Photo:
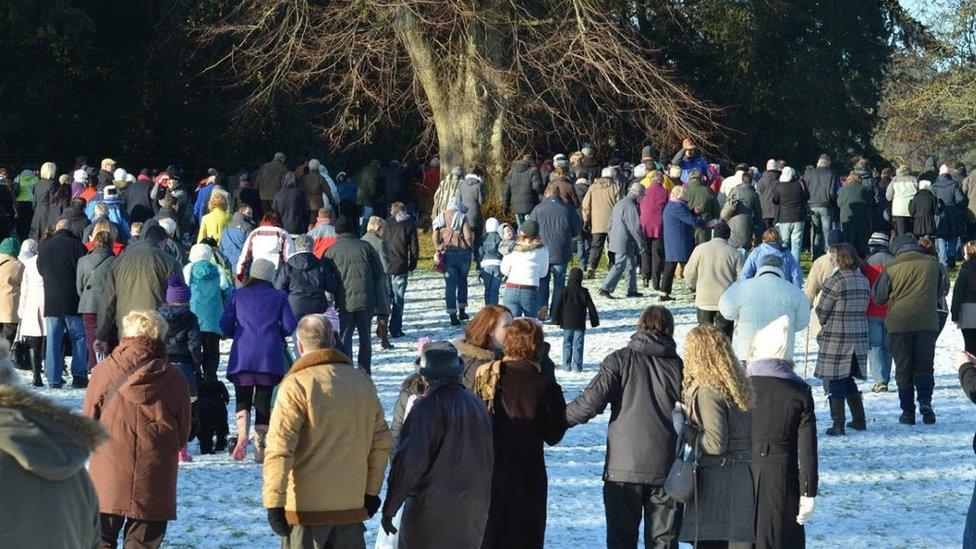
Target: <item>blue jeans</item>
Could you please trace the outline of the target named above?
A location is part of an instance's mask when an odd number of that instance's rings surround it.
[[[456,314],[459,308],[467,308],[468,281],[467,277],[471,267],[472,256],[470,251],[462,250],[446,250],[444,254],[446,291],[445,295],[446,307],[448,314]]]
[[[563,336],[563,358],[564,370],[569,371],[574,370],[577,372],[582,372],[584,342],[585,338],[585,329],[575,330],[565,329]]]
[[[878,318],[868,317],[869,335],[869,347],[868,360],[869,372],[876,382],[890,383],[890,378],[892,361],[892,357],[888,347],[888,339],[884,319]]]
[[[408,282],[408,274],[390,275],[391,297],[391,313],[389,329],[391,337],[398,337],[403,335],[402,326],[403,313],[405,294]]]
[[[832,227],[832,221],[831,208],[824,206],[812,206],[810,209],[810,214],[812,226],[811,228],[813,241],[811,252],[814,259],[825,253],[828,239],[828,235]]]
[[[626,271],[628,278],[628,294],[636,294],[638,290],[636,269],[638,264],[637,256],[618,253],[615,255],[614,262],[608,271],[603,285],[601,289],[612,294],[621,278]]]
[[[781,241],[790,247],[791,251],[798,264],[800,261],[800,257],[802,246],[802,242],[805,222],[800,221],[796,222],[777,223],[776,228],[780,235]]]
[[[935,242],[938,254],[939,262],[948,268],[949,261],[952,260],[960,259],[957,251],[960,241],[960,237],[949,237],[945,238],[936,238]]]
[[[584,231],[576,240],[576,251],[578,258],[578,266],[585,271],[588,263],[590,244],[590,234]]]
[[[521,317],[526,316],[533,317],[537,315],[539,309],[538,302],[539,295],[537,290],[506,287],[504,295],[504,304],[511,312],[514,317]]]
[[[87,350],[86,335],[83,321],[80,315],[60,317],[45,317],[45,328],[47,335],[45,368],[48,381],[51,385],[65,383],[62,374],[65,367],[65,362],[63,352],[63,337],[66,329],[71,342],[72,353],[71,366],[72,376],[84,376],[88,375],[87,360]]]
[[[976,549],[976,489],[974,489],[974,493],[969,506],[964,531],[962,549]]]
[[[548,273],[544,278],[540,280],[539,295],[539,307],[548,306],[550,311],[554,308],[560,297],[564,287],[568,265],[564,264],[550,264]],[[552,293],[550,302],[550,280],[552,280]]]
[[[502,281],[502,277],[499,265],[491,265],[484,267],[479,270],[479,276],[484,286],[484,295],[485,305],[495,305],[499,303],[499,294]]]

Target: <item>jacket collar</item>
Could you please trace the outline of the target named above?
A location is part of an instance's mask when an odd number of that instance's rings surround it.
[[[794,382],[806,385],[806,382],[794,372],[792,363],[779,359],[771,358],[769,359],[759,359],[749,362],[747,366],[747,375],[761,377],[771,377]]]
[[[464,338],[459,338],[452,342],[461,357],[474,358],[484,360],[495,360],[498,356],[495,351],[483,349],[466,342]]]
[[[329,348],[330,349],[321,349],[308,352],[298,359],[286,374],[286,377],[305,369],[317,366],[335,364],[340,364],[351,365],[351,360],[344,354],[338,350]]]

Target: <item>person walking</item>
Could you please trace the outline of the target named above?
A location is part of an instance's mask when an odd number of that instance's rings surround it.
[[[872,298],[875,303],[889,306],[885,324],[889,337],[889,345],[896,369],[896,379],[902,412],[898,422],[907,425],[916,425],[915,402],[916,395],[924,424],[935,424],[936,417],[932,407],[932,396],[934,388],[934,370],[935,346],[939,331],[938,305],[940,297],[946,294],[940,264],[921,250],[912,234],[907,234],[892,239],[890,249],[895,258],[889,262],[872,288]]]
[[[369,375],[371,371],[372,350],[370,329],[374,315],[387,318],[390,312],[389,286],[379,255],[371,245],[355,236],[358,226],[353,218],[339,217],[336,228],[339,235],[335,243],[323,256],[324,263],[334,279],[338,280],[338,288],[334,295],[336,308],[339,314],[342,347],[351,353],[354,332],[358,339],[357,365]]]
[[[87,252],[79,238],[67,229],[67,221],[61,220],[55,226],[55,231],[50,239],[41,243],[38,248],[37,269],[44,282],[44,314],[46,341],[46,353],[45,368],[49,385],[53,388],[62,388],[64,381],[62,375],[65,365],[63,338],[66,332],[69,338],[72,355],[71,364],[72,386],[76,388],[86,388],[88,383],[87,350],[84,324],[79,313],[79,296],[76,285],[77,263]]]
[[[499,223],[496,218],[492,217],[485,220],[485,230],[478,246],[478,255],[480,259],[478,272],[484,288],[484,299],[486,305],[497,304],[499,300],[499,295],[502,279],[500,268],[503,255],[499,250],[502,241]]]
[[[733,547],[755,543],[756,494],[751,461],[752,450],[751,433],[752,412],[756,403],[753,387],[726,337],[713,325],[694,327],[686,337],[682,381],[682,404],[676,405],[672,418],[680,437],[700,451],[697,468],[697,488],[695,500],[685,507],[678,539],[683,542],[695,543],[702,547]]]
[[[465,217],[465,207],[457,196],[450,200],[448,208],[433,223],[433,240],[435,249],[439,257],[439,261],[435,260],[435,268],[441,262],[445,281],[445,303],[451,325],[458,326],[460,322],[469,318],[466,312],[468,292],[468,276],[472,259],[472,252],[475,242],[475,236]]]
[[[281,188],[275,193],[272,205],[273,210],[278,213],[278,218],[281,224],[282,229],[291,235],[303,234],[308,231],[310,220],[306,191],[299,186],[294,173],[290,172],[285,174]]]
[[[197,318],[202,342],[202,373],[205,380],[216,380],[220,359],[220,342],[223,333],[220,324],[226,303],[234,289],[223,270],[212,262],[213,253],[210,247],[202,244],[192,246],[190,253],[191,261],[183,270],[184,280],[190,289],[189,308]]]
[[[765,229],[773,228],[775,225],[775,220],[777,216],[777,206],[772,202],[772,197],[784,169],[786,167],[784,162],[773,159],[768,159],[765,170],[756,184],[756,189],[761,198],[761,204],[762,214],[765,224]]]
[[[225,374],[235,387],[237,439],[232,451],[233,458],[239,462],[245,459],[250,433],[251,407],[255,409],[254,432],[254,461],[259,464],[263,460],[270,416],[272,391],[285,374],[284,358],[286,351],[284,339],[295,331],[297,323],[286,294],[272,286],[276,270],[269,260],[257,259],[252,263],[248,280],[234,292],[224,311],[220,324],[224,337],[233,339]]]
[[[806,535],[804,525],[812,517],[819,484],[815,405],[811,388],[794,370],[794,364],[785,358],[789,336],[789,320],[784,315],[760,331],[751,347],[747,370],[755,395],[755,405],[752,411],[752,463],[756,492],[756,549],[775,549],[783,547],[805,548]]]
[[[575,267],[570,270],[567,285],[559,301],[553,309],[553,323],[559,325],[563,330],[563,364],[566,371],[582,372],[586,325],[587,315],[593,328],[599,327],[599,316],[588,290],[582,287],[583,273],[581,269]]]
[[[964,393],[972,402],[976,404],[976,363],[972,354],[968,352],[956,351],[954,358],[955,362],[961,364],[958,368],[959,381]],[[974,492],[969,505],[963,535],[963,549],[976,549],[976,488]],[[974,435],[973,444],[974,453],[976,451],[976,435]]]
[[[838,195],[838,206],[840,210],[840,220],[847,242],[853,245],[861,257],[866,257],[868,250],[867,243],[872,230],[872,214],[874,206],[871,190],[862,185],[859,172],[853,171],[848,176]]]
[[[96,234],[93,240],[94,247],[89,253],[78,260],[76,275],[76,286],[79,296],[79,304],[78,309],[84,324],[86,339],[88,363],[89,370],[93,369],[97,361],[94,345],[96,338],[98,312],[109,276],[115,261],[115,256],[112,250],[113,242],[108,231]],[[112,337],[114,342],[118,338]]]
[[[448,342],[430,342],[424,346],[419,361],[419,373],[427,388],[424,396],[416,401],[402,428],[387,484],[387,498],[383,508],[382,528],[388,534],[399,534],[399,547],[478,547],[482,545],[492,495],[492,473],[494,461],[492,421],[483,403],[462,385],[460,378],[461,370],[457,350]],[[403,510],[399,531],[393,525],[393,519],[402,506]]]
[[[776,227],[780,234],[781,241],[789,248],[798,265],[800,261],[800,255],[802,248],[807,206],[810,196],[803,181],[798,178],[792,167],[785,167],[782,171],[778,182],[772,192],[771,200],[777,208],[777,214],[775,219]]]
[[[167,358],[163,338],[167,328],[165,320],[156,311],[133,311],[125,316],[121,325],[120,345],[93,370],[91,382],[84,397],[81,413],[100,422],[109,435],[108,441],[99,446],[90,459],[89,470],[98,498],[100,514],[101,548],[116,548],[121,532],[126,547],[158,548],[162,543],[168,522],[177,518],[176,505],[179,449],[187,442],[191,428],[191,404],[187,382]]]
[[[202,216],[196,243],[202,242],[206,238],[213,238],[219,246],[225,228],[232,222],[232,217],[228,212],[227,194],[222,192],[215,192],[211,194],[208,204],[208,213]]]
[[[641,272],[645,288],[650,286],[654,292],[659,292],[664,265],[663,213],[669,199],[669,191],[663,186],[663,173],[656,171],[648,176],[650,182],[639,204],[641,227],[645,240],[644,252],[641,256]]]
[[[545,188],[539,171],[534,165],[531,155],[524,155],[521,159],[514,162],[511,169],[506,176],[503,189],[502,204],[503,212],[506,216],[511,211],[515,213],[517,228],[521,227],[522,223],[527,219],[532,210],[539,202],[539,198],[543,193]]]
[[[889,343],[889,338],[885,325],[885,321],[888,311],[888,305],[878,305],[872,297],[868,306],[867,315],[869,332],[868,367],[869,372],[875,382],[872,391],[876,393],[887,392],[890,379],[892,360]],[[874,233],[869,241],[869,249],[870,255],[861,263],[860,272],[868,279],[869,287],[874,286],[884,269],[894,258],[889,249],[890,242],[887,233]]]
[[[539,236],[545,244],[548,251],[549,266],[546,274],[540,282],[538,315],[540,320],[546,320],[550,312],[558,301],[565,285],[566,273],[573,254],[573,239],[579,236],[582,230],[582,221],[579,213],[572,204],[564,201],[559,195],[555,187],[550,185],[545,192],[544,201],[533,209],[530,217],[538,226]],[[636,222],[636,207],[634,213]]]
[[[288,300],[296,319],[300,319],[310,314],[324,314],[329,307],[328,293],[334,295],[338,290],[338,281],[334,278],[334,274],[323,261],[315,257],[311,252],[312,240],[306,235],[299,235],[294,239],[296,252],[278,269],[274,284],[276,289],[286,292]]]
[[[504,304],[515,317],[535,316],[539,309],[539,285],[549,267],[549,252],[545,244],[539,237],[537,224],[533,219],[524,221],[519,231],[518,240],[513,250],[504,256],[500,268],[502,275],[506,277],[505,290],[503,298]]]
[[[724,318],[718,310],[719,299],[732,284],[737,280],[743,264],[742,254],[728,243],[731,232],[727,224],[722,223],[714,227],[712,239],[694,249],[684,270],[685,281],[690,291],[694,294],[698,321],[699,325],[712,324],[721,331],[731,340],[733,336],[734,323]]]
[[[485,174],[483,166],[475,165],[465,177],[459,188],[457,196],[465,208],[465,220],[473,236],[471,243],[476,242],[481,235],[484,224],[483,205],[486,199],[486,186],[483,180]]]
[[[926,237],[935,238],[936,228],[935,216],[941,207],[938,200],[931,190],[931,182],[927,180],[919,180],[918,185],[918,190],[909,203],[909,211],[912,218],[912,222],[913,232],[908,234],[913,234],[919,237]]]
[[[811,254],[814,260],[824,254],[829,246],[827,242],[828,233],[833,229],[834,219],[834,209],[836,205],[837,192],[840,187],[839,175],[831,168],[831,158],[826,154],[820,154],[815,167],[808,167],[802,177],[809,194],[808,202],[811,222],[812,242]]]
[[[697,216],[706,221],[719,218],[720,208],[716,196],[709,187],[705,184],[703,175],[708,171],[699,171],[697,168],[689,171],[687,182],[684,186],[686,190],[684,197],[689,207]],[[701,244],[707,241],[711,235],[710,231],[704,228],[695,228],[695,245]]]
[[[751,278],[757,275],[759,268],[768,256],[778,257],[781,261],[785,279],[801,289],[804,284],[804,276],[800,264],[789,249],[782,243],[779,231],[775,229],[766,229],[762,234],[762,243],[751,251],[745,261],[739,276],[740,281]]]
[[[271,160],[261,166],[258,171],[255,184],[259,192],[263,212],[267,212],[273,208],[273,202],[276,194],[281,187],[284,181],[285,175],[288,171],[284,164],[286,159],[285,154],[280,152],[276,152]]]
[[[891,206],[891,213],[895,230],[895,236],[913,233],[912,218],[909,206],[912,200],[919,189],[918,180],[911,172],[909,166],[903,164],[896,169],[895,176],[886,190],[886,197]]]
[[[665,208],[663,217],[665,262],[659,294],[659,301],[670,301],[673,282],[678,265],[683,265],[688,262],[694,247],[694,233],[695,229],[709,226],[706,222],[694,214],[684,199],[685,187],[679,184],[672,189],[669,201]]]
[[[18,309],[24,270],[24,266],[18,258],[20,244],[16,237],[8,237],[0,242],[0,328],[0,336],[7,341],[9,346],[13,346],[20,320]]]
[[[961,331],[963,337],[965,351],[972,354],[976,354],[976,241],[968,241],[964,247],[964,254],[965,260],[960,269],[953,288],[951,307],[951,319]]]
[[[32,239],[27,239],[22,243],[18,259],[24,266],[18,305],[18,316],[20,320],[20,336],[26,340],[29,347],[30,362],[33,375],[33,387],[44,387],[42,372],[45,355],[44,290],[43,280],[37,268],[37,242]]]
[[[825,432],[831,436],[843,436],[845,432],[845,400],[853,420],[846,426],[858,431],[866,430],[866,424],[862,396],[854,379],[866,379],[868,343],[868,324],[866,314],[870,298],[870,287],[868,281],[859,271],[859,257],[852,245],[843,243],[833,246],[828,252],[835,271],[824,283],[815,311],[822,327],[817,339],[819,349],[814,376],[826,382],[831,416],[834,425]]]
[[[332,209],[337,210],[340,203],[328,182],[320,171],[321,164],[319,160],[314,158],[309,160],[307,164],[308,169],[299,182],[299,186],[305,191],[306,197],[306,203],[308,219],[313,221],[317,216],[319,210],[327,206]]]
[[[608,236],[607,222],[609,222],[613,206],[623,197],[620,187],[608,177],[601,177],[594,180],[583,199],[581,206],[581,213],[583,224],[591,234],[591,244],[589,254],[589,263],[586,275],[586,279],[592,279],[599,264]],[[608,263],[613,264],[613,257]]]
[[[637,279],[638,258],[644,255],[647,242],[641,229],[639,207],[646,189],[638,181],[630,185],[626,196],[614,205],[607,225],[609,237],[609,251],[614,253],[614,261],[598,293],[604,298],[613,299],[612,293],[621,277],[626,273],[628,280],[628,288],[627,297],[642,297],[638,290]]]
[[[499,305],[488,305],[481,309],[466,326],[464,336],[451,342],[458,352],[462,365],[462,381],[469,390],[474,390],[477,372],[481,365],[502,358],[508,326],[515,320],[512,314],[507,307]]]
[[[379,495],[392,441],[376,389],[366,374],[354,368],[350,358],[333,348],[335,335],[329,322],[323,315],[313,314],[302,318],[297,327],[296,336],[300,357],[281,381],[267,436],[263,472],[263,502],[271,529],[282,538],[281,548],[302,549],[308,547],[365,547],[363,521],[373,516],[380,507]]]
[[[242,247],[234,269],[235,278],[239,281],[246,279],[245,273],[249,272],[251,261],[260,258],[270,261],[276,268],[294,253],[294,241],[290,234],[282,228],[277,212],[272,209],[267,209],[258,227],[250,231]]]
[[[960,186],[951,176],[948,166],[944,164],[940,167],[939,177],[932,183],[931,191],[939,202],[940,206],[935,215],[935,232],[939,261],[945,268],[953,268],[958,257],[958,249],[961,244],[961,238],[966,234],[967,230],[965,219],[967,198]]]
[[[722,210],[722,219],[726,221],[731,231],[728,244],[746,253],[760,243],[765,226],[762,216],[762,205],[760,196],[754,187],[752,180],[748,171],[743,171],[740,183],[733,187],[728,194]]]
[[[555,446],[562,438],[566,429],[566,407],[562,390],[553,377],[540,373],[539,358],[543,351],[543,330],[539,323],[530,319],[516,319],[506,330],[504,358],[480,366],[476,375],[475,392],[486,404],[493,423],[494,459],[491,483],[491,499],[482,549],[497,549],[513,547],[542,548],[544,544],[547,507],[547,479],[543,443]]]
[[[391,296],[391,313],[389,325],[390,337],[394,339],[404,337],[403,326],[403,313],[408,280],[411,273],[416,270],[419,258],[419,245],[415,220],[406,211],[405,205],[401,202],[394,202],[390,207],[390,215],[383,230],[382,239],[386,245],[388,256],[387,270],[390,276]]]
[[[603,360],[599,371],[580,395],[566,407],[566,421],[570,428],[587,422],[603,412],[608,404],[611,408],[603,481],[603,494],[607,526],[606,541],[608,549],[637,548],[639,528],[643,514],[645,547],[665,549],[676,546],[680,513],[678,504],[668,496],[663,487],[675,457],[676,434],[668,414],[681,399],[682,360],[678,357],[674,338],[674,319],[669,310],[661,306],[653,306],[644,310],[637,325],[637,330],[624,348],[614,351]]]

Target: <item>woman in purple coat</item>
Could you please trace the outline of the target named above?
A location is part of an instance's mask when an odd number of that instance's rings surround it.
[[[645,289],[650,283],[655,291],[659,291],[664,264],[663,213],[670,195],[663,185],[663,173],[655,170],[649,177],[650,183],[640,203],[640,224],[647,243],[641,258],[641,270]]]
[[[276,290],[271,283],[275,277],[275,266],[270,261],[258,258],[251,263],[248,280],[234,292],[224,311],[220,323],[224,336],[233,338],[227,369],[227,377],[235,386],[237,441],[231,453],[236,461],[244,460],[249,439],[250,411],[252,404],[255,410],[254,439],[255,462],[262,463],[271,410],[272,391],[285,375],[284,357],[286,350],[284,338],[296,330],[297,322],[284,291]]]
[[[694,235],[695,228],[706,228],[710,226],[691,210],[684,199],[685,187],[680,185],[673,188],[670,194],[670,198],[663,211],[663,231],[665,263],[659,293],[659,301],[669,301],[677,265],[687,263],[695,246]]]

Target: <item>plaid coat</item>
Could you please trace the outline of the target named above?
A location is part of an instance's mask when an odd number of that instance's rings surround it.
[[[817,337],[819,348],[815,376],[826,381],[854,376],[860,379],[865,379],[867,368],[868,334],[867,309],[869,303],[870,287],[867,279],[856,270],[839,269],[826,280],[821,289],[820,300],[816,307],[816,314],[822,326],[821,331]],[[852,357],[857,357],[857,371],[852,371]]]

